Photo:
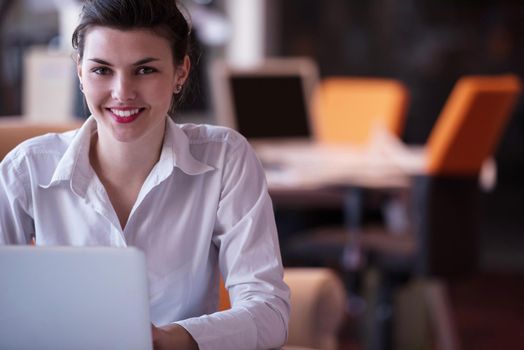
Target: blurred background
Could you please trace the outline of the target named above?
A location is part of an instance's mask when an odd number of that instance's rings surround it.
[[[218,59],[240,65],[249,65],[271,57],[308,57],[317,63],[321,79],[334,76],[390,78],[399,80],[407,87],[410,97],[402,139],[407,145],[421,145],[425,143],[454,85],[460,77],[467,75],[514,73],[524,79],[524,2],[516,0],[184,0],[185,5],[192,18],[195,53],[192,91],[177,117],[180,122],[217,123],[209,75],[210,65]],[[495,188],[480,193],[479,210],[479,274],[473,279],[466,279],[450,285],[449,293],[458,337],[463,349],[518,348],[524,339],[524,214],[524,106],[519,99],[496,150],[497,182]],[[0,119],[23,116],[42,121],[86,117],[77,85],[70,42],[70,36],[78,15],[79,2],[71,0],[0,0]],[[350,301],[347,318],[340,329],[340,349],[380,348],[369,345],[361,328],[359,314],[352,309]],[[341,212],[335,209],[323,214],[324,221],[341,222]],[[42,85],[47,93],[42,96]]]

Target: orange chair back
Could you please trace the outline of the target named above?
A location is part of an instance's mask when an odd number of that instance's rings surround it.
[[[317,87],[313,95],[312,108],[312,121],[315,137],[318,141],[326,143],[347,143],[362,145],[367,143],[374,127],[382,127],[399,137],[403,131],[407,106],[409,101],[407,89],[401,82],[390,79],[354,78],[334,77],[323,80]]]
[[[505,126],[512,112],[522,87],[519,78],[514,75],[502,75],[500,76],[470,76],[462,78],[457,82],[434,126],[426,145],[428,161],[427,170],[430,175],[475,175],[479,173],[482,164],[494,151],[500,139]]]

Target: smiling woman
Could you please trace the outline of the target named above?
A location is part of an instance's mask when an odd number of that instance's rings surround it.
[[[175,124],[171,118],[190,71],[188,40],[190,26],[173,0],[89,0],[84,2],[80,23],[73,34],[73,45],[77,52],[77,69],[83,94],[92,115],[79,130],[62,134],[50,134],[32,139],[18,146],[0,163],[0,244],[27,244],[33,236],[36,245],[78,245],[133,246],[145,251],[151,295],[150,304],[155,349],[252,349],[279,348],[286,339],[289,314],[289,290],[283,281],[283,272],[272,207],[262,169],[246,139],[230,129],[206,125]],[[219,275],[222,275],[232,303],[231,310],[217,312]]]

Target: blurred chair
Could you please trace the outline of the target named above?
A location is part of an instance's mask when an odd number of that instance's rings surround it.
[[[400,81],[394,79],[378,78],[362,78],[337,76],[324,79],[316,87],[313,94],[311,111],[313,132],[316,141],[321,143],[348,144],[365,147],[371,146],[378,131],[400,138],[403,133],[409,99],[409,93],[405,85]],[[346,219],[350,226],[358,226],[354,219],[357,212],[362,213],[367,209],[377,209],[366,200],[367,194],[363,191],[351,189],[352,199],[345,204],[351,203],[351,212]],[[382,198],[385,193],[374,193]],[[317,238],[321,240],[324,234],[320,233]],[[389,197],[390,193],[384,196]]]
[[[396,138],[400,138],[404,128],[409,96],[408,90],[402,82],[392,79],[343,77],[339,76],[324,79],[316,87],[313,93],[311,112],[312,118],[311,122],[316,142],[325,143],[337,143],[361,146],[370,146],[378,131],[384,132]],[[348,216],[355,217],[354,213],[363,211],[367,205],[364,191],[352,190],[352,197],[359,197],[355,200],[351,199],[352,213]],[[322,243],[325,233],[325,228],[320,228],[314,238],[317,243],[330,246],[334,243],[328,239]],[[325,250],[317,250],[314,255],[326,253],[334,257],[333,250],[329,248]],[[301,253],[299,249],[292,249],[292,255],[300,260]],[[304,237],[297,237],[302,241],[299,246],[308,245],[314,242],[301,240]],[[345,244],[338,244],[340,249]]]
[[[346,299],[345,290],[338,276],[328,268],[286,268],[284,272],[284,279],[291,291],[291,311],[288,334],[288,339],[284,349],[289,350],[313,349],[332,350],[338,349],[338,331],[344,314]],[[220,295],[219,310],[226,310],[230,307],[228,295],[221,280],[219,295]]]
[[[407,89],[400,81],[389,79],[334,77],[333,77],[326,79],[319,83],[314,92],[312,104],[312,123],[315,137],[317,141],[327,143],[350,143],[358,145],[365,145],[369,140],[374,128],[380,127],[399,137],[403,131],[407,106],[409,98]]]
[[[495,76],[465,76],[457,82],[433,128],[425,147],[426,172],[414,177],[412,192],[413,223],[417,239],[417,271],[423,275],[458,276],[477,270],[478,199],[479,193],[478,178],[483,162],[494,153],[522,89],[521,81],[517,76],[508,74]]]
[[[458,276],[476,271],[478,256],[478,217],[479,175],[484,162],[493,155],[500,140],[522,89],[521,82],[517,76],[508,74],[491,76],[465,76],[457,81],[430,134],[423,152],[413,154],[422,161],[421,173],[413,175],[411,193],[411,231],[403,235],[392,235],[385,230],[375,229],[359,235],[361,249],[379,259],[385,261],[383,265],[391,265],[400,261],[404,267],[410,266],[423,275],[438,275],[444,277]]]
[[[403,132],[409,100],[409,93],[405,85],[400,81],[392,79],[343,77],[339,76],[324,79],[314,88],[311,111],[313,132],[316,141],[321,143],[348,144],[366,147],[376,140],[372,139],[378,135],[377,130],[399,139]],[[289,255],[299,261],[304,254],[311,258],[317,255],[327,255],[332,257],[337,255],[337,249],[343,249],[345,244],[340,242],[340,238],[344,241],[348,237],[334,238],[337,242],[333,248],[333,241],[325,238],[332,233],[333,229],[324,227],[316,230],[313,238],[304,240],[302,236],[297,238],[298,244],[293,243],[298,249],[291,248]],[[355,212],[359,217],[369,204],[363,191],[351,189],[352,197],[349,202],[352,207],[346,221],[354,221]],[[300,247],[322,245],[323,249],[318,249],[311,255],[307,253],[303,254]],[[383,198],[384,192],[376,193],[376,195]],[[371,205],[372,209],[376,209],[375,205]],[[350,226],[358,226],[353,222]],[[389,192],[386,197],[390,196]]]
[[[521,90],[521,83],[517,75],[507,75],[497,76],[469,76],[462,78],[457,82],[430,135],[426,145],[427,155],[427,172],[431,175],[441,175],[464,176],[478,175],[483,161],[493,153],[500,139]]]
[[[379,268],[386,274],[387,269],[401,261],[405,269],[420,277],[394,291],[395,299],[393,336],[399,349],[417,344],[421,346],[412,348],[433,348],[454,350],[459,348],[459,340],[454,329],[451,305],[447,301],[447,284],[472,275],[478,271],[479,191],[478,178],[482,163],[493,154],[507,124],[522,88],[519,78],[513,75],[494,76],[469,76],[461,78],[454,87],[430,135],[424,150],[425,162],[424,172],[413,177],[410,202],[412,229],[406,236],[394,236],[385,231],[368,234],[364,233],[359,236],[361,248],[373,257]],[[377,309],[392,302],[391,295],[377,302]],[[413,317],[421,312],[427,315],[425,319]],[[422,320],[413,328],[413,318]],[[411,248],[399,251],[398,245]],[[417,294],[423,299],[417,305]],[[436,282],[434,276],[442,278]]]
[[[412,230],[409,234],[412,250],[396,256],[396,261],[403,260],[407,269],[418,277],[393,292],[396,297],[394,316],[395,320],[393,335],[399,349],[416,344],[422,346],[417,348],[433,348],[454,350],[461,347],[453,322],[451,303],[447,301],[447,285],[464,278],[473,276],[478,270],[479,245],[478,240],[480,211],[479,202],[480,191],[478,178],[483,162],[494,153],[522,89],[520,78],[514,75],[493,76],[467,76],[458,80],[432,130],[424,150],[425,164],[424,172],[413,177],[410,202]],[[381,258],[391,257],[383,260],[379,268],[387,268],[387,263],[392,261],[391,256],[398,237],[382,232],[372,239],[377,242],[381,238],[395,244],[376,246],[365,233],[361,235],[362,248]],[[430,327],[430,333],[427,329],[413,327],[413,315],[420,312],[421,307],[427,315],[425,324]],[[417,289],[424,301],[415,306]],[[391,295],[381,302],[391,303]]]

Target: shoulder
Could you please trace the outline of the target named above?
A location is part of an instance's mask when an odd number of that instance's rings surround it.
[[[253,149],[245,137],[235,130],[226,127],[206,124],[179,124],[178,126],[187,138],[187,142],[189,147],[189,151],[194,158],[204,163],[216,168],[226,169],[231,167],[237,169],[256,169],[260,168],[259,161]]]
[[[77,130],[74,130],[63,133],[50,133],[25,140],[14,148],[6,157],[7,159],[11,158],[30,157],[36,157],[46,155],[63,155],[69,145],[76,134]]]
[[[238,147],[247,146],[247,141],[241,134],[234,130],[226,127],[206,124],[192,124],[179,124],[178,125],[188,138],[190,144],[221,144],[228,145],[235,148]]]
[[[76,130],[63,133],[50,133],[25,140],[8,153],[2,161],[2,169],[8,168],[15,171],[21,171],[24,166],[39,165],[43,164],[52,167],[58,163],[76,134]]]

